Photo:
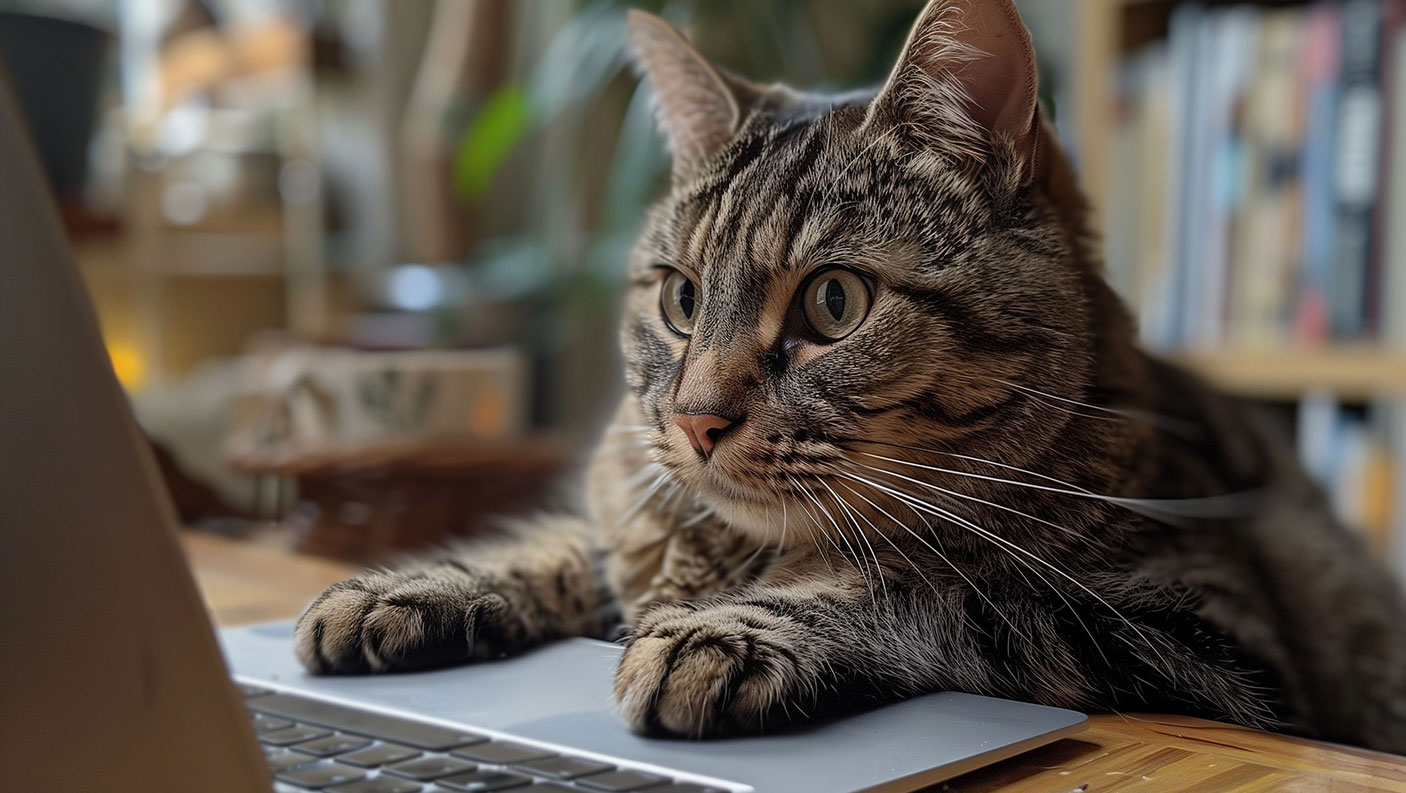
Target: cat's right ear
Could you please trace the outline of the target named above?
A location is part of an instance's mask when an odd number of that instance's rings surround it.
[[[965,160],[985,161],[999,144],[1009,143],[1029,174],[1038,154],[1039,132],[1036,61],[1030,37],[1012,0],[930,0],[917,20],[891,76],[871,106],[866,123],[898,128],[924,146]]]
[[[757,87],[709,63],[691,46],[682,33],[657,16],[633,9],[628,12],[628,25],[637,63],[655,90],[659,121],[669,141],[674,160],[674,177],[677,182],[691,177],[736,134],[750,107],[761,93]]]

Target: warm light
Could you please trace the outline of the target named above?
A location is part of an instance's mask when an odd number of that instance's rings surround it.
[[[131,345],[121,342],[109,342],[107,348],[112,366],[117,377],[125,389],[132,390],[138,388],[144,379],[146,372],[145,361],[139,352]]]

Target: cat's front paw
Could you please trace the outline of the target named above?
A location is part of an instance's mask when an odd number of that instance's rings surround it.
[[[805,640],[801,626],[752,606],[711,606],[697,609],[684,603],[656,607],[641,618],[617,669],[614,687],[615,697],[623,718],[634,731],[695,737],[754,732],[803,714],[804,699],[814,692],[814,681],[804,668]]]
[[[450,568],[400,573],[372,573],[334,584],[309,606],[297,623],[294,638],[295,654],[308,670],[319,674],[397,671],[428,668],[489,657],[502,652],[495,647],[508,611],[508,602],[500,595],[486,589],[478,579],[460,570]]]

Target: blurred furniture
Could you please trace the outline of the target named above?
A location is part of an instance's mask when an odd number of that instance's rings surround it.
[[[470,536],[492,528],[501,517],[541,510],[550,504],[544,500],[567,461],[566,447],[551,439],[504,441],[444,439],[275,455],[244,454],[230,457],[230,464],[239,471],[279,483],[289,482],[298,495],[280,522],[294,532],[298,551],[359,562],[379,561],[398,552],[425,548],[455,537]]]
[[[1086,732],[940,785],[933,790],[972,793],[1053,793],[1065,791],[1159,793],[1259,793],[1263,791],[1335,791],[1362,793],[1406,791],[1406,759],[1358,749],[1269,734],[1183,716],[1129,715],[1094,715]],[[355,572],[351,567],[224,539],[186,532],[180,536],[201,591],[217,625],[230,626],[295,617],[324,587]]]

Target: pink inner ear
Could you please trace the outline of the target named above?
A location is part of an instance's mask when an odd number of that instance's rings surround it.
[[[973,102],[969,111],[975,121],[989,131],[1008,134],[1018,140],[1033,133],[1037,94],[1037,73],[1029,35],[1015,10],[1007,0],[983,0],[968,5],[962,18],[964,30],[957,32],[956,37],[982,54],[960,68],[956,76]]]

